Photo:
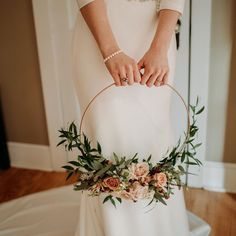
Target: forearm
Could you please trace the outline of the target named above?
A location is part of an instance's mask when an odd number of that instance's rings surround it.
[[[179,12],[173,10],[165,9],[164,9],[159,12],[159,22],[157,27],[156,32],[150,47],[158,51],[160,51],[166,53],[168,50],[172,36],[176,26],[178,18],[179,18],[180,14]]]
[[[96,0],[86,5],[80,9],[82,15],[86,22],[96,41],[104,58],[106,57],[115,51],[119,49],[119,47],[116,41],[110,26],[108,19],[106,10],[106,6],[104,0]]]

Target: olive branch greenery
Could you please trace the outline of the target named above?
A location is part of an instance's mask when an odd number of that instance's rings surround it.
[[[138,153],[136,153],[130,158],[123,156],[119,156],[114,152],[110,158],[105,157],[102,152],[102,148],[98,140],[94,146],[83,131],[82,136],[77,132],[77,127],[73,121],[67,129],[61,128],[59,131],[61,140],[56,146],[64,145],[65,151],[71,151],[75,148],[79,153],[76,160],[68,161],[66,165],[62,166],[66,171],[67,173],[66,181],[73,175],[77,175],[78,181],[74,186],[74,190],[89,190],[91,196],[98,196],[102,192],[107,194],[102,203],[109,201],[116,207],[116,202],[122,203],[122,197],[113,193],[115,192],[102,184],[104,179],[108,177],[111,177],[119,179],[119,190],[129,190],[134,181],[129,178],[129,166],[133,163],[139,163]],[[185,141],[181,146],[181,137],[179,138],[177,144],[170,150],[169,148],[161,160],[156,163],[152,163],[152,153],[146,158],[142,158],[142,162],[147,163],[149,167],[149,175],[152,176],[156,173],[164,173],[167,178],[167,182],[165,186],[161,187],[156,187],[153,180],[148,183],[148,186],[151,200],[148,205],[155,201],[156,202],[160,202],[166,205],[166,201],[173,193],[173,189],[177,186],[179,189],[183,186],[187,186],[187,176],[192,173],[188,172],[189,165],[199,166],[203,165],[196,155],[197,153],[196,149],[203,143],[193,144],[199,129],[196,123],[196,116],[203,112],[204,106],[198,108],[199,104],[199,100],[198,96],[195,105],[189,105],[192,114],[189,128],[189,132],[184,132],[185,137]],[[184,184],[182,181],[181,176],[186,175],[186,180]]]

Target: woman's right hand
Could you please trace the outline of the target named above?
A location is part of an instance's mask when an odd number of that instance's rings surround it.
[[[126,53],[121,52],[113,57],[106,61],[105,64],[111,75],[112,76],[116,86],[122,86],[131,85],[135,83],[135,82],[139,83],[141,81],[141,77],[140,72],[138,68],[137,62],[133,59],[125,54]],[[122,82],[122,78],[127,78],[128,80],[127,82],[123,81]]]
[[[82,7],[80,10],[85,21],[93,35],[96,41],[101,52],[103,58],[105,58],[115,51],[120,49],[117,43],[114,35],[111,29],[107,14],[105,0],[101,0],[99,1],[94,1]],[[135,82],[140,82],[141,78],[137,63],[136,61],[125,54],[125,53],[121,52],[113,57],[106,61],[105,64],[111,75],[114,81],[116,86],[120,86],[131,85]],[[121,78],[126,78],[129,80],[126,82],[122,81]]]

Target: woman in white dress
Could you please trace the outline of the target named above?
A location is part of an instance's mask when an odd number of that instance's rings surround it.
[[[92,139],[101,143],[104,153],[108,158],[114,151],[119,155],[131,156],[137,152],[140,158],[145,158],[152,154],[154,163],[160,159],[170,145],[174,144],[170,120],[170,107],[171,91],[167,88],[166,83],[173,84],[175,67],[176,51],[175,27],[178,19],[183,12],[184,6],[184,0],[138,0],[78,0],[79,9],[76,22],[73,41],[73,59],[76,72],[74,84],[82,112],[91,99],[104,87],[115,81],[115,85],[98,97],[87,114],[83,126],[83,131]],[[175,194],[167,202],[167,206],[158,203],[151,211],[150,207],[144,208],[149,201],[142,201],[135,203],[124,201],[115,209],[109,202],[102,204],[103,197],[88,197],[86,191],[82,195],[80,205],[80,215],[75,235],[82,236],[188,236],[189,232],[185,205],[182,190],[175,190]],[[120,52],[110,57],[114,52]],[[109,59],[104,62],[105,57]]]

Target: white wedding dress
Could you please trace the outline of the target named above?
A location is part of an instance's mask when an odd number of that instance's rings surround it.
[[[166,86],[149,88],[137,84],[131,86],[119,87],[112,87],[97,98],[87,114],[84,123],[83,129],[89,137],[100,142],[103,148],[103,153],[108,157],[112,156],[112,152],[130,157],[138,152],[141,160],[152,154],[154,163],[159,161],[169,145],[173,144],[173,135],[170,123],[170,110],[171,90]],[[145,208],[150,199],[136,203],[125,201],[115,209],[112,204],[102,204],[103,197],[90,198],[85,192],[82,196],[80,204],[80,219],[75,236],[146,236],[189,236],[189,230],[186,210],[182,191],[175,189],[175,195],[168,200],[168,207],[159,203],[154,209],[150,210],[153,206]],[[168,6],[164,4],[159,6],[159,1],[148,1],[106,0],[106,6],[109,22],[119,46],[125,53],[138,61],[148,49],[155,33],[158,22],[157,7]],[[105,66],[103,59],[95,40],[80,12],[78,14],[74,33],[73,50],[73,59],[76,70],[75,87],[82,112],[96,93],[113,82],[112,78]],[[173,84],[176,58],[176,44],[174,31],[173,33],[168,54],[170,71],[169,84]],[[183,8],[183,0],[174,3],[178,11]],[[80,8],[92,0],[78,1]]]
[[[103,197],[92,198],[87,196],[86,191],[82,194],[72,190],[72,185],[34,194],[2,204],[0,208],[0,235],[9,236],[17,235],[22,236],[30,235],[45,236],[158,236],[207,236],[210,228],[202,221],[190,213],[187,213],[182,190],[175,190],[175,194],[167,201],[168,205],[158,204],[145,207],[148,201],[144,200],[136,203],[125,201],[115,209],[111,203],[102,204]],[[108,157],[114,152],[120,155],[133,156],[137,151],[140,158],[145,158],[152,154],[153,160],[157,163],[170,145],[174,145],[173,135],[170,123],[170,110],[171,90],[166,86],[150,88],[137,84],[131,86],[119,87],[111,87],[97,98],[86,114],[82,130],[94,141],[98,140],[102,146],[104,155]],[[156,1],[106,0],[107,12],[111,27],[121,49],[128,55],[138,60],[142,57],[148,48],[154,35],[158,21],[156,11]],[[79,10],[74,31],[73,46],[73,60],[76,71],[74,83],[79,103],[82,111],[96,93],[113,81],[104,64],[103,59],[96,43]],[[169,84],[173,84],[176,58],[176,41],[173,33],[168,54],[170,71]],[[179,10],[183,9],[183,5],[173,4],[174,1],[163,1],[162,7],[168,7],[167,3]],[[80,7],[89,2],[89,0],[79,1]],[[181,0],[176,2],[183,4]]]

